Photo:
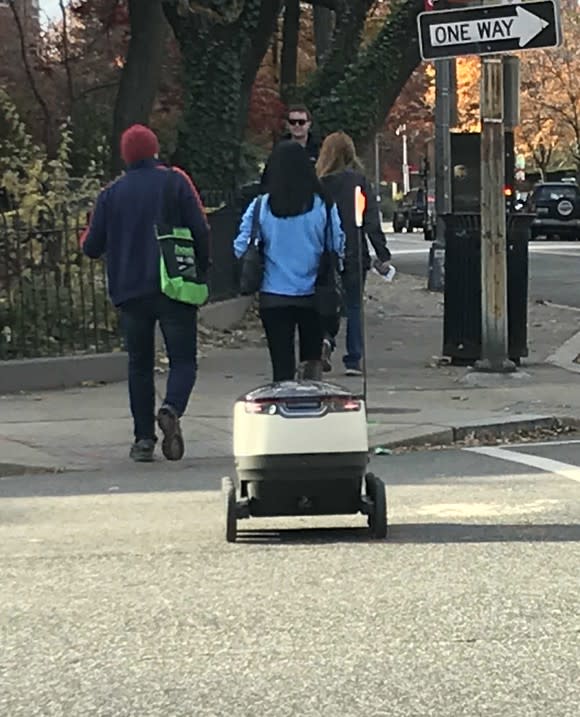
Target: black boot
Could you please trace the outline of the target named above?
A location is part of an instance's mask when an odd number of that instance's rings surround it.
[[[134,462],[152,462],[154,458],[155,441],[152,439],[141,439],[136,441],[131,447],[130,452],[130,456]]]

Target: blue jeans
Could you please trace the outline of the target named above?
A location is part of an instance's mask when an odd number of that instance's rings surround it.
[[[347,323],[346,334],[346,353],[343,357],[344,368],[359,368],[363,353],[362,319],[361,312],[361,290],[359,281],[357,277],[343,278],[344,304],[344,311]],[[325,338],[329,340],[333,351],[336,347],[336,337],[340,328],[339,320],[325,321]],[[363,290],[366,279],[366,271],[363,277]]]
[[[344,286],[345,302],[345,310],[347,323],[346,334],[346,353],[343,357],[343,363],[346,368],[359,368],[363,353],[363,342],[361,308],[361,292],[359,280],[345,282]]]
[[[162,294],[127,301],[121,307],[121,321],[129,358],[129,389],[130,405],[134,423],[135,440],[155,438],[155,394],[154,375],[155,353],[155,325],[159,321],[169,360],[169,372],[164,403],[170,405],[180,417],[185,411],[196,379],[197,363],[197,307],[172,300]]]

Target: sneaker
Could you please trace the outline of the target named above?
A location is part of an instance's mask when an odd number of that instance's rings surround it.
[[[362,376],[362,370],[358,367],[347,367],[345,371],[345,375],[354,377],[355,376]]]
[[[130,450],[130,457],[135,462],[153,462],[154,456],[155,441],[152,439],[141,439],[134,442]]]
[[[322,345],[322,352],[321,356],[323,372],[328,372],[332,371],[331,357],[332,353],[332,347],[331,343],[328,339],[324,339]]]
[[[163,434],[163,438],[161,447],[163,455],[167,460],[174,461],[180,460],[184,454],[184,443],[181,431],[179,417],[176,412],[171,406],[164,404],[159,410],[157,418],[158,424]]]

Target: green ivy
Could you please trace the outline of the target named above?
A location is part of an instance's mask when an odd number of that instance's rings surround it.
[[[355,62],[348,66],[341,80],[330,93],[318,93],[312,88],[312,110],[324,134],[341,129],[350,133],[357,141],[366,140],[384,120],[406,82],[419,63],[418,40],[416,18],[423,8],[423,0],[394,0],[387,19],[377,37],[361,53]]]
[[[262,0],[246,0],[235,22],[226,22],[197,14],[191,14],[173,19],[172,24],[182,54],[183,70],[184,111],[178,134],[175,160],[188,170],[198,185],[207,188],[229,188],[235,185],[239,177],[241,150],[246,118],[246,101],[244,83],[244,72],[247,56],[251,49],[251,39],[257,28]],[[216,7],[221,4],[223,10],[232,9],[231,4],[213,3]]]

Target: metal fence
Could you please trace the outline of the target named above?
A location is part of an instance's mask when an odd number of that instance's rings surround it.
[[[0,360],[107,352],[120,349],[122,345],[117,313],[107,297],[105,264],[101,261],[91,261],[83,255],[79,245],[79,239],[86,224],[88,205],[79,205],[53,211],[47,206],[26,207],[15,210],[0,209]],[[201,191],[212,233],[212,264],[209,280],[211,302],[238,296],[238,268],[232,246],[242,212],[254,192]]]
[[[106,352],[120,348],[117,314],[107,298],[104,262],[91,262],[83,256],[78,240],[86,223],[86,207],[66,208],[54,212],[48,207],[37,206],[32,208],[22,209],[0,213],[0,360],[34,357]]]

